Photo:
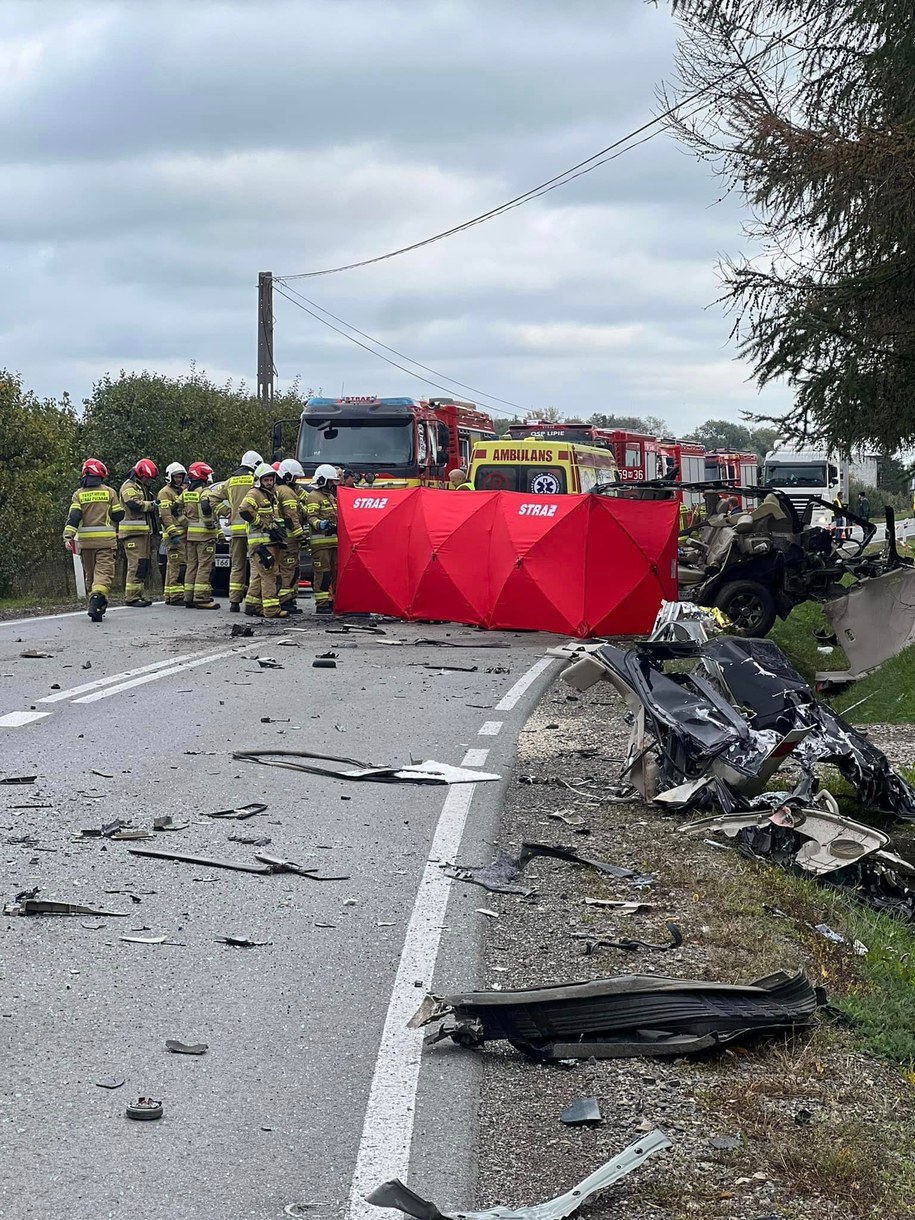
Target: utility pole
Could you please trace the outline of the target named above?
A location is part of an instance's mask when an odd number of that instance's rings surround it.
[[[273,273],[268,271],[259,273],[258,280],[257,377],[257,393],[259,401],[266,405],[273,401],[275,369],[274,361],[273,308]]]

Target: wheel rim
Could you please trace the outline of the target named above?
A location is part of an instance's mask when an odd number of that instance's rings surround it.
[[[746,629],[752,629],[758,627],[763,621],[765,617],[765,611],[761,601],[758,596],[748,592],[738,595],[732,599],[726,612],[731,619],[739,626]]]

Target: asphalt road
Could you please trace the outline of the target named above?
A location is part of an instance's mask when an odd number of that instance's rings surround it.
[[[499,806],[499,783],[426,787],[358,783],[235,762],[232,749],[275,747],[317,751],[377,763],[430,759],[510,774],[519,730],[555,666],[540,659],[553,638],[482,633],[462,627],[385,624],[386,636],[326,634],[327,622],[303,616],[283,625],[259,625],[254,640],[226,638],[237,617],[156,606],[146,611],[117,610],[95,628],[83,614],[0,624],[0,778],[37,773],[34,785],[0,785],[1,901],[38,885],[41,896],[126,915],[1,918],[0,1021],[4,1087],[0,1092],[0,1215],[6,1220],[129,1220],[146,1214],[176,1220],[274,1220],[294,1201],[320,1205],[320,1215],[368,1216],[359,1195],[374,1179],[400,1175],[466,1204],[473,1163],[474,1070],[467,1056],[420,1063],[420,1036],[403,1030],[403,1017],[433,983],[473,985],[483,893],[451,893],[437,865],[438,854],[483,858]],[[229,841],[230,834],[270,836],[270,852],[350,879],[325,883],[291,875],[263,876],[132,856],[131,845],[251,861],[257,847]],[[140,844],[79,836],[119,816],[145,828],[162,813],[191,825]],[[124,1107],[141,1095],[162,1099],[166,1116],[159,1122],[129,1122]],[[213,820],[204,814],[249,803],[266,802],[266,812],[244,821]],[[209,1045],[202,1057],[167,1053],[165,1039]],[[270,943],[250,949],[225,946],[214,939],[232,932]],[[413,644],[419,636],[473,643],[467,650]],[[339,654],[336,670],[312,668],[313,657],[331,648]],[[122,935],[167,936],[165,944],[124,943]],[[426,664],[478,666],[474,673],[426,670]],[[283,669],[261,669],[254,657],[275,657]],[[113,1090],[97,1084],[112,1077],[126,1082]],[[28,649],[52,653],[49,658],[24,658]]]

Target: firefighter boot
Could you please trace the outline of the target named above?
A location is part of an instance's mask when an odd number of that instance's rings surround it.
[[[100,623],[103,619],[104,614],[107,607],[107,600],[103,594],[99,593],[93,593],[90,597],[88,602],[87,611],[91,621],[95,623]]]

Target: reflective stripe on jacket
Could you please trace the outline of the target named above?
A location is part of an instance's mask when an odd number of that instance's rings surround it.
[[[336,546],[337,542],[336,532],[337,528],[337,507],[335,498],[326,492],[313,488],[308,494],[305,501],[306,518],[309,531],[311,547]]]
[[[243,518],[248,540],[249,554],[259,546],[270,545],[269,530],[280,524],[275,498],[263,489],[253,487],[241,502],[240,511],[248,515],[251,519]]]
[[[116,527],[123,517],[124,510],[114,489],[95,478],[90,478],[87,485],[81,485],[73,494],[67,521],[63,535],[65,540],[76,538],[81,549],[90,550],[111,548],[115,546],[117,538]]]
[[[305,519],[300,500],[293,488],[286,484],[278,484],[275,492],[277,503],[278,512],[285,526],[287,537],[294,542],[300,542],[304,532]]]
[[[187,540],[195,542],[213,540],[219,532],[219,524],[218,520],[220,509],[227,510],[229,505],[224,504],[224,483],[210,486],[202,482],[193,482],[182,492],[182,501],[187,528]]]
[[[182,500],[182,492],[169,483],[158,492],[159,513],[164,533],[170,538],[177,536],[182,537],[186,536],[187,525]]]
[[[152,502],[149,497],[149,493],[137,479],[131,476],[121,486],[119,495],[125,514],[120,526],[120,536],[124,538],[150,535],[152,531],[150,516]]]
[[[254,485],[254,479],[253,472],[247,467],[240,467],[229,475],[225,482],[226,496],[230,505],[230,533],[237,536],[244,536],[247,531],[247,525],[240,515],[241,506],[243,501]]]

